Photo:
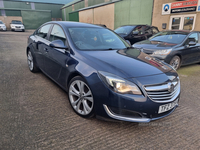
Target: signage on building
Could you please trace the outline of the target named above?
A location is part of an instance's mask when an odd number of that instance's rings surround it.
[[[165,15],[170,14],[171,10],[171,3],[166,3],[168,4],[163,4],[162,11],[162,15]]]
[[[189,12],[196,11],[198,2],[198,0],[187,0],[189,1],[184,1],[171,3],[171,13],[176,13]]]
[[[175,2],[173,3],[163,4],[162,15],[173,13],[191,12],[194,11],[200,11],[200,0],[192,0],[188,0],[186,1]],[[199,1],[199,5],[198,2],[198,1]],[[197,7],[198,6],[198,9]]]
[[[200,11],[200,0],[198,2],[197,11]]]

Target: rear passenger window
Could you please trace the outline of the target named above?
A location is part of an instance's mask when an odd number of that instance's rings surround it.
[[[41,37],[45,39],[47,39],[47,35],[49,30],[51,26],[51,24],[47,24],[49,25],[46,25],[40,28],[36,33],[36,35]]]
[[[50,41],[59,40],[59,39],[63,41],[65,43],[66,42],[66,38],[64,33],[61,27],[57,25],[54,25],[54,26],[50,35],[50,40],[49,38]]]

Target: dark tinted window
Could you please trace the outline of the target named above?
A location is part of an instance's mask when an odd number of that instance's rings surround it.
[[[50,40],[49,38],[50,41],[59,40],[59,39],[63,41],[65,44],[66,39],[65,35],[61,27],[57,25],[54,25],[54,26],[50,35]]]
[[[145,30],[146,26],[136,26],[138,27],[134,28],[133,32],[138,32],[138,35],[142,35],[145,34]]]
[[[166,42],[167,43],[180,44],[185,39],[188,34],[187,32],[171,31],[162,31],[164,32],[159,32],[159,33],[151,37],[149,40],[152,41]]]
[[[124,34],[128,35],[133,29],[134,28],[136,27],[134,26],[123,26],[121,27],[120,27],[114,30],[116,33],[120,34]]]
[[[144,26],[145,29],[144,30],[145,34],[152,34],[152,28],[148,27],[149,26]]]
[[[2,20],[1,22],[0,20],[0,24],[3,24]]]
[[[51,24],[47,24],[49,25],[46,25],[40,28],[36,33],[36,35],[37,35],[45,39],[47,39],[47,35],[49,30],[51,26]]]

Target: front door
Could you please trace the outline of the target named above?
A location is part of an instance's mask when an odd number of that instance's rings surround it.
[[[170,17],[169,30],[177,29],[178,30],[194,30],[195,23],[196,17],[196,15],[194,14],[190,14],[192,15],[182,15],[172,16]]]
[[[51,78],[57,82],[59,82],[59,78],[61,74],[62,69],[66,69],[66,64],[69,57],[69,52],[63,49],[53,48],[47,45],[45,46],[47,53],[45,61],[45,71]],[[49,37],[49,41],[51,42],[55,40],[62,40],[65,45],[66,43],[66,37],[63,30],[62,29],[59,25],[54,25],[51,32]]]
[[[199,37],[199,33],[194,33],[190,35],[186,41],[184,45],[185,47],[186,48],[182,50],[182,62],[183,66],[185,64],[189,64],[199,62],[199,54],[200,50],[199,47],[200,49]],[[192,46],[189,46],[189,42],[191,41],[196,42],[196,45]]]

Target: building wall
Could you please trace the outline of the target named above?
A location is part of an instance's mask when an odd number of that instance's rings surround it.
[[[153,4],[153,0],[139,0],[141,1],[135,0],[126,0],[122,1],[115,3],[115,28],[116,28],[122,25],[129,24],[146,24],[151,25]]]
[[[125,0],[121,1],[106,5],[93,8],[92,8],[88,10],[79,11],[79,20],[80,22],[84,22],[98,24],[103,24],[107,25],[110,29],[114,29],[122,25],[129,24],[147,24],[151,25],[152,18],[153,4],[153,0]],[[69,17],[70,10],[71,12],[76,11],[87,6],[89,6],[88,7],[107,2],[112,2],[112,0],[86,0],[69,6],[68,5],[65,9],[64,7],[66,13],[64,19],[65,17],[67,21],[71,21]],[[64,11],[63,14],[64,16]]]
[[[70,13],[69,16],[69,20],[72,21],[79,22],[79,12],[72,12],[74,13]]]
[[[152,19],[152,24],[153,26],[157,26],[159,30],[162,30],[162,23],[167,23],[167,28],[168,30],[169,26],[170,15],[162,15],[162,5],[166,3],[169,3],[177,1],[175,0],[161,0],[163,1],[158,0],[154,0],[153,12]]]
[[[63,4],[57,4],[45,3],[29,2],[9,0],[3,0],[2,2],[1,0],[0,11],[5,11],[5,16],[9,18],[12,17],[21,17],[24,22],[26,29],[34,29],[38,27],[43,23],[53,20],[62,20],[62,15],[61,6],[62,8]],[[8,24],[8,29],[10,28]],[[23,16],[22,14],[23,11]],[[27,10],[27,14],[26,12]]]
[[[79,21],[81,22],[95,24],[103,24],[107,26],[109,28],[113,30],[114,28],[114,4],[108,4],[110,5],[101,6],[103,7],[98,7],[90,9],[88,9],[83,11],[79,11]]]
[[[160,29],[158,30],[163,30],[162,28],[162,24],[165,23],[167,24],[166,29],[169,29],[170,23],[170,17],[173,16],[177,15],[181,15],[196,14],[196,18],[194,31],[195,30],[196,30],[200,31],[200,25],[199,27],[200,21],[200,12],[189,12],[181,13],[177,13],[166,15],[162,15],[162,10],[163,4],[168,3],[177,2],[177,0],[154,0],[153,14],[152,17],[152,25],[155,26],[156,26]]]
[[[98,7],[94,9],[94,24],[104,24],[109,28],[113,30],[114,28],[114,4],[108,4],[110,5],[101,6],[103,7]]]
[[[93,24],[94,22],[94,9],[87,9],[89,10],[80,11],[79,14],[79,22],[89,23]]]

